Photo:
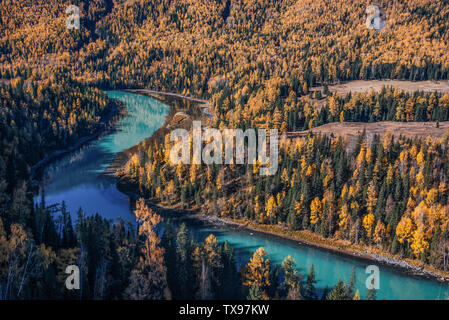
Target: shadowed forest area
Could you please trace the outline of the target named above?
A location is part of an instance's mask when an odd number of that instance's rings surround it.
[[[159,1],[133,0],[1,0],[0,9],[0,299],[194,299],[317,299],[314,270],[307,275],[297,274],[293,259],[286,257],[281,267],[271,265],[263,248],[258,249],[248,264],[238,269],[230,244],[220,244],[212,234],[203,243],[194,242],[185,227],[166,227],[163,233],[157,227],[162,219],[140,200],[135,207],[138,226],[89,215],[80,210],[74,222],[63,203],[47,206],[44,199],[34,203],[35,185],[32,167],[56,151],[75,145],[79,140],[100,132],[116,106],[102,90],[147,88],[209,100],[213,114],[208,123],[210,127],[279,129],[281,133],[299,132],[334,123],[419,122],[433,123],[435,136],[406,137],[388,129],[373,136],[362,131],[350,141],[343,134],[324,133],[285,139],[280,146],[280,166],[275,176],[259,176],[259,166],[172,166],[167,153],[171,146],[167,138],[140,144],[118,172],[121,181],[131,187],[141,198],[177,208],[198,210],[203,214],[268,226],[280,226],[284,232],[299,232],[406,260],[445,274],[448,266],[449,184],[449,134],[440,123],[449,122],[449,94],[445,92],[413,91],[387,86],[377,90],[341,93],[331,87],[347,81],[391,79],[412,81],[449,80],[449,3],[445,0],[379,0],[376,4],[384,10],[385,30],[377,31],[366,28],[366,11],[372,1],[340,0],[163,0]],[[339,282],[322,295],[325,299],[361,299],[352,280],[348,283]],[[81,289],[75,292],[65,291],[66,265],[80,265]],[[80,30],[66,28],[66,9],[70,4],[80,7]],[[370,290],[367,299],[375,299],[375,291]]]

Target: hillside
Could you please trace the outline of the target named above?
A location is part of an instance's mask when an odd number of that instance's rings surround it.
[[[74,1],[81,9],[81,30],[69,30],[65,28],[66,15],[64,10],[69,1],[7,1],[0,3],[2,26],[0,33],[0,70],[1,78],[46,74],[60,68],[69,76],[81,82],[116,88],[146,87],[213,99],[216,111],[222,115],[217,121],[231,126],[242,121],[248,125],[272,123],[275,116],[281,116],[280,122],[287,122],[295,109],[304,107],[297,97],[307,93],[310,87],[326,82],[330,84],[338,80],[382,78],[415,80],[447,79],[449,58],[448,3],[442,0],[436,1],[411,0],[379,1],[379,5],[386,11],[386,30],[375,32],[365,28],[365,10],[371,1],[330,1],[288,0],[278,1],[230,0],[226,2],[216,0],[176,1],[114,1],[108,0]]]
[[[210,235],[201,246],[194,243],[185,227],[165,232],[163,240],[155,230],[161,218],[146,206],[146,200],[168,207],[197,210],[200,214],[241,221],[247,225],[312,236],[330,244],[338,242],[444,272],[449,268],[449,76],[449,0],[377,0],[386,28],[380,32],[366,28],[366,9],[373,1],[367,0],[0,0],[0,254],[0,290],[0,299],[60,298],[89,299],[136,299],[236,297],[267,298],[301,297],[302,276],[294,272],[295,262],[289,260],[282,266],[290,269],[291,287],[279,291],[280,276],[264,269],[261,277],[251,277],[251,263],[239,274],[231,248]],[[104,127],[113,105],[104,92],[108,89],[135,89],[173,105],[164,127],[152,137],[119,155],[111,168],[132,193],[141,197],[134,212],[142,224],[136,227],[121,220],[114,224],[99,214],[85,217],[81,208],[74,225],[64,204],[46,207],[44,193],[40,205],[34,205],[30,168],[96,134]],[[169,128],[190,126],[192,119],[199,118],[210,128],[275,128],[298,139],[286,139],[280,144],[278,170],[271,176],[259,175],[260,165],[175,165],[170,162]],[[83,288],[80,293],[65,291],[65,266],[80,263]],[[66,29],[67,6],[80,6],[80,30]],[[338,296],[337,291],[344,292],[345,285],[340,281],[326,298],[353,299],[355,292]],[[265,262],[265,251],[258,249],[253,260]],[[198,108],[192,98],[210,101]],[[192,100],[187,104],[177,101],[179,94]],[[249,280],[269,276],[262,285]]]

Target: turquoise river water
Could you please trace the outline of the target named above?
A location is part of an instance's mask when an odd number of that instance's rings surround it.
[[[50,164],[45,170],[44,179],[46,204],[60,203],[64,200],[73,217],[81,206],[87,214],[100,213],[104,218],[114,219],[118,217],[135,223],[128,197],[116,189],[115,180],[100,175],[117,153],[135,145],[149,136],[162,126],[169,111],[169,107],[160,102],[145,96],[119,91],[107,91],[108,96],[126,104],[127,114],[119,121],[117,130],[96,140]],[[228,241],[235,249],[238,263],[246,263],[257,248],[264,247],[273,263],[279,264],[286,256],[291,255],[295,260],[301,273],[307,273],[313,263],[317,278],[317,287],[321,290],[327,286],[331,287],[340,279],[348,282],[353,266],[356,270],[357,288],[363,298],[366,294],[365,282],[368,276],[364,270],[371,262],[341,255],[283,239],[247,231],[214,226],[190,219],[174,216],[174,223],[184,221],[197,240],[201,241],[212,232],[219,241]],[[438,282],[432,279],[414,277],[387,266],[379,265],[380,271],[380,288],[377,293],[378,299],[449,299],[449,284]]]

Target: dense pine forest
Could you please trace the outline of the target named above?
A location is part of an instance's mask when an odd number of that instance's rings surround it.
[[[331,122],[426,121],[449,121],[449,95],[437,93],[408,93],[393,89],[340,96],[329,92],[328,86],[341,81],[361,79],[447,80],[449,76],[448,0],[381,0],[376,3],[385,10],[386,29],[379,32],[365,28],[366,8],[372,1],[338,0],[163,0],[159,1],[135,0],[0,0],[0,299],[58,298],[79,299],[181,299],[185,298],[300,299],[360,299],[353,280],[317,293],[313,268],[307,276],[296,273],[294,260],[287,256],[280,269],[270,263],[263,248],[257,250],[248,265],[237,266],[230,244],[219,244],[212,234],[202,243],[195,243],[184,226],[173,226],[166,220],[163,234],[158,227],[162,219],[140,200],[136,203],[137,228],[120,221],[114,222],[79,211],[77,220],[73,222],[63,203],[47,207],[44,198],[38,205],[33,203],[32,167],[44,158],[98,131],[113,105],[102,89],[148,88],[179,93],[211,100],[215,116],[210,126],[238,128],[277,128],[283,132],[300,131]],[[147,199],[226,218],[245,219],[260,225],[276,226],[362,246],[376,247],[379,252],[420,261],[445,271],[448,265],[448,135],[441,139],[406,139],[389,132],[371,139],[362,133],[354,147],[341,138],[310,135],[281,145],[280,168],[274,177],[259,177],[257,166],[172,166],[168,161],[169,143],[143,144],[119,174]],[[82,289],[73,293],[64,289],[65,266],[72,264],[81,266]],[[80,30],[67,30],[65,9],[72,4],[81,7]],[[324,107],[317,107],[315,100],[325,100]],[[375,299],[375,291],[370,291],[367,298]],[[324,91],[311,90],[323,85]]]

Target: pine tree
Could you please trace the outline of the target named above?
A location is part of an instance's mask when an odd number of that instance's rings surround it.
[[[193,275],[192,262],[191,258],[193,250],[192,247],[192,241],[186,225],[183,223],[181,225],[177,235],[177,284],[179,292],[179,299],[193,299],[194,295],[193,297],[195,279]]]
[[[354,292],[356,285],[356,280],[355,267],[353,267],[351,273],[350,279],[347,286],[346,287],[346,291],[345,295],[347,300],[349,300],[353,298],[354,296]]]
[[[377,298],[377,290],[373,288],[367,291],[366,299],[369,300],[376,300]]]
[[[176,244],[174,236],[173,227],[170,220],[166,222],[164,233],[161,240],[161,246],[164,248],[165,252],[164,256],[167,268],[167,283],[173,298],[176,299],[179,297],[177,278],[177,265]]]
[[[221,284],[218,288],[217,297],[219,299],[237,299],[241,296],[240,289],[240,280],[237,271],[234,251],[226,240],[222,247],[221,260],[223,264],[223,270],[220,277],[219,282]]]
[[[294,259],[290,256],[289,256],[282,262],[281,266],[284,272],[284,280],[283,284],[287,289],[288,293],[286,298],[292,300],[297,300],[301,299],[301,294],[300,279],[296,269],[296,263]]]
[[[216,237],[211,234],[204,241],[200,247],[195,248],[193,254],[194,266],[198,275],[199,283],[199,297],[203,300],[213,298],[213,288],[213,284],[219,285],[218,278],[217,269],[221,269],[223,266],[221,262],[219,251],[219,246]]]
[[[253,285],[251,287],[250,285],[248,296],[247,295],[247,300],[265,300],[262,292],[259,286]]]
[[[308,300],[313,300],[317,298],[316,294],[315,283],[316,283],[315,276],[314,266],[312,265],[309,272],[305,285],[304,292],[304,298]]]
[[[331,292],[328,294],[327,299],[328,300],[345,300],[346,296],[345,293],[346,289],[344,283],[343,283],[340,278],[337,283],[333,288]]]

